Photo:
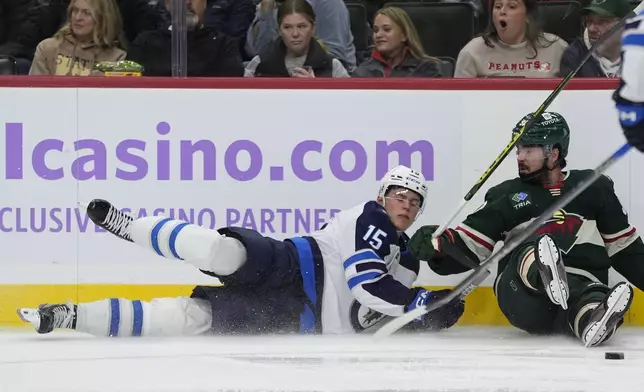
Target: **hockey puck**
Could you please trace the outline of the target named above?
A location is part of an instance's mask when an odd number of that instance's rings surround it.
[[[605,359],[610,360],[620,360],[624,359],[624,353],[620,352],[606,352],[605,355]]]

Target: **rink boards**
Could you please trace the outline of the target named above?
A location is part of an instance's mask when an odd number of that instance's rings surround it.
[[[148,298],[189,294],[195,284],[219,284],[211,278],[176,260],[168,260],[98,230],[77,204],[101,197],[137,215],[166,215],[212,228],[231,225],[252,228],[275,238],[303,235],[318,228],[336,212],[375,197],[380,177],[394,164],[412,165],[428,178],[430,198],[425,212],[407,233],[411,235],[421,224],[441,224],[508,142],[512,128],[523,115],[536,109],[559,81],[547,80],[466,81],[452,80],[358,81],[188,80],[184,81],[87,78],[33,79],[0,79],[0,250],[0,324],[16,324],[15,307],[58,301],[88,301],[108,297]],[[570,168],[592,168],[624,143],[611,98],[614,81],[573,81],[549,108],[564,115],[572,128],[571,149],[568,160]],[[644,168],[644,156],[633,152],[607,172],[615,182],[616,190],[635,227],[644,227],[644,178],[638,168]],[[490,279],[470,296],[462,325],[507,325],[494,300]],[[487,188],[517,174],[512,152],[459,217],[479,207]],[[450,287],[465,276],[439,277],[424,268],[417,284],[429,287]],[[644,325],[640,312],[644,305],[638,295],[627,321],[632,325]]]

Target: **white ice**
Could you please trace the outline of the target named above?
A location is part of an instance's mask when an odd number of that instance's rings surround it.
[[[564,337],[533,337],[511,328],[489,328],[467,327],[431,334],[397,336],[375,343],[370,336],[207,337],[189,338],[97,338],[68,331],[39,336],[31,330],[0,330],[0,392],[60,391],[109,392],[151,391],[160,392],[235,391],[437,391],[464,392],[474,391],[533,392],[556,391],[562,392],[591,391],[611,392],[644,391],[644,329],[622,328],[616,337],[603,346],[585,349],[578,341]],[[603,355],[608,351],[624,352],[625,360],[606,360]]]

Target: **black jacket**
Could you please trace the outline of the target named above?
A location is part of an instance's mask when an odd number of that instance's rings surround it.
[[[588,50],[582,38],[578,38],[570,44],[563,54],[561,59],[560,68],[558,76],[560,77],[564,77],[577,67],[581,60],[586,54]],[[575,76],[578,77],[606,77],[606,75],[595,58],[590,57]]]
[[[207,7],[204,17],[204,24],[214,30],[228,35],[239,40],[240,52],[243,60],[249,60],[252,58],[246,52],[244,47],[246,42],[246,35],[250,26],[254,19],[256,11],[256,6],[254,0],[208,0]]]
[[[37,45],[43,40],[54,35],[65,22],[69,0],[0,0],[0,54],[7,54],[17,57],[32,59]],[[157,29],[163,26],[162,16],[158,10],[149,5],[147,0],[116,0],[123,22],[123,28],[124,36],[121,43],[122,48],[127,51],[129,43],[133,42],[139,34],[145,31]]]
[[[239,51],[238,41],[224,34],[218,33],[205,27],[187,33],[187,76],[194,77],[243,77],[244,71]],[[127,54],[127,59],[139,63],[145,68],[144,76],[172,76],[172,43],[171,30],[148,30],[139,35],[135,41],[131,44]]]
[[[290,75],[285,65],[286,47],[281,38],[276,40],[267,50],[259,54],[261,61],[255,71],[255,77],[289,77]],[[315,39],[312,38],[304,65],[305,67],[310,66],[313,70],[316,77],[333,77],[333,64],[332,66],[333,57],[326,52]]]
[[[149,4],[148,0],[115,0],[118,6],[123,20],[123,32],[128,42],[123,44],[124,46],[135,41],[138,35],[146,31],[162,28],[164,25],[162,16],[160,12]],[[129,48],[125,47],[123,49],[127,50]]]
[[[43,39],[48,37],[41,38],[36,28],[38,21],[38,12],[35,11],[38,5],[37,1],[33,0],[0,0],[0,55],[7,55],[18,57],[31,59],[38,43]]]

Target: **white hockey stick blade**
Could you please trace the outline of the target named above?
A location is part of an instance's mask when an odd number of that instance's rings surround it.
[[[439,237],[452,222],[468,204],[469,200],[462,199],[458,207],[447,221],[442,224],[433,234],[434,239]]]
[[[643,1],[638,4],[638,5],[632,12],[636,15],[637,15],[643,11],[644,11],[644,1]]]

